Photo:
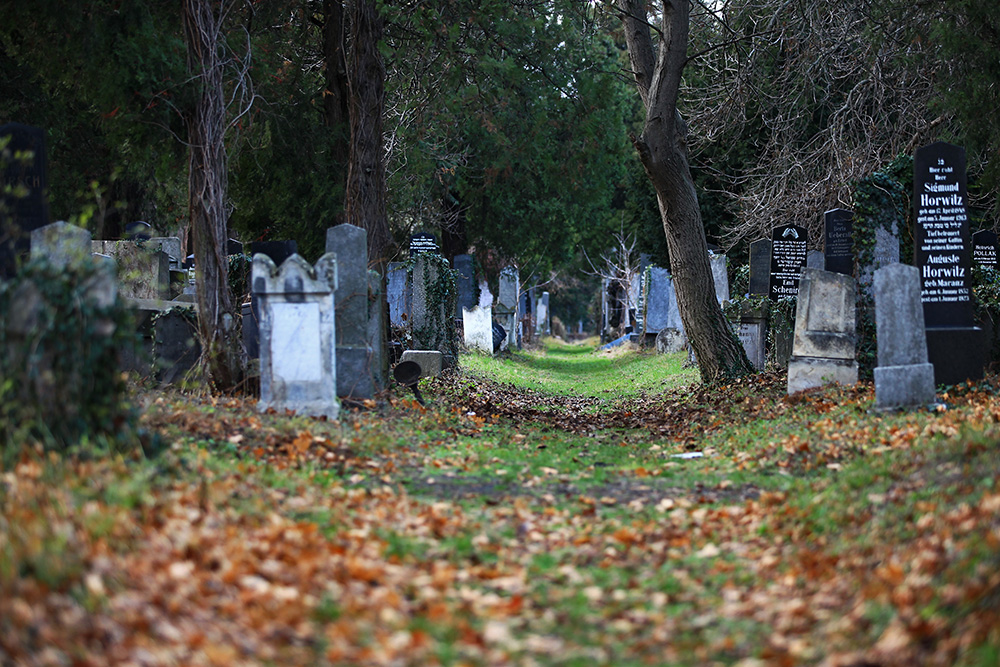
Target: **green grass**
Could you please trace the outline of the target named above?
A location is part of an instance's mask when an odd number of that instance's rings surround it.
[[[698,381],[698,369],[683,367],[688,357],[683,353],[663,355],[650,351],[633,352],[628,350],[598,351],[595,339],[573,344],[562,343],[553,339],[543,339],[541,349],[512,352],[509,358],[498,358],[480,354],[470,354],[462,357],[461,362],[466,369],[518,387],[554,394],[603,397],[624,397],[672,390],[684,387]]]

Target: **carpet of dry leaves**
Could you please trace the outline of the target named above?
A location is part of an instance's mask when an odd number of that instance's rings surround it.
[[[948,395],[946,411],[883,416],[870,413],[871,385],[784,398],[779,377],[761,376],[741,384],[600,405],[595,399],[550,397],[458,377],[431,388],[436,403],[427,410],[400,396],[344,415],[339,424],[255,413],[253,399],[147,395],[146,427],[168,439],[168,451],[150,460],[67,459],[28,452],[0,477],[0,665],[385,665],[700,664],[858,666],[990,664],[1000,646],[1000,468],[997,451],[1000,398],[992,382]],[[470,466],[462,451],[496,424],[514,424],[524,439],[557,432],[567,436],[629,428],[670,451],[696,450],[712,434],[746,425],[801,420],[804,431],[716,446],[718,462],[756,490],[750,494],[726,495],[727,479],[710,493],[660,493],[645,500],[633,490],[658,475],[659,469],[631,469],[622,484],[595,494],[539,494],[525,481],[458,499],[407,484],[414,470],[434,465]],[[450,446],[450,458],[431,457],[431,449]],[[365,445],[378,436],[387,440],[382,448]]]

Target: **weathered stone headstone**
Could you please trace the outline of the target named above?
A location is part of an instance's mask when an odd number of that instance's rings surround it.
[[[181,269],[183,257],[181,246],[181,239],[178,237],[152,237],[144,242],[146,248],[162,251],[169,256],[169,266],[170,270],[177,270]]]
[[[683,333],[684,329],[678,310],[672,277],[667,270],[656,266],[650,266],[646,274],[646,290],[644,324],[647,335],[656,333],[668,328],[675,329]]]
[[[368,347],[372,352],[369,365],[374,383],[374,392],[382,391],[386,386],[389,375],[389,361],[385,337],[386,333],[386,301],[382,296],[382,277],[376,270],[368,270],[369,297],[368,302]]]
[[[45,146],[45,133],[42,129],[18,123],[11,123],[0,126],[0,278],[14,276],[17,258],[28,254],[31,231],[49,224],[47,169]]]
[[[419,253],[416,258],[412,276],[413,288],[412,324],[411,333],[413,349],[430,350],[438,349],[447,357],[444,362],[447,366],[454,362],[456,351],[455,328],[449,311],[454,307],[452,301],[455,297],[455,287],[453,279],[445,269],[449,268],[445,259],[430,253]]]
[[[340,397],[363,400],[372,398],[375,393],[375,384],[372,362],[374,352],[369,344],[369,290],[367,236],[365,229],[349,224],[341,224],[326,230],[326,252],[336,254],[338,278],[335,299],[336,306],[337,388]]]
[[[853,212],[837,208],[824,213],[824,258],[825,270],[848,275],[854,275],[853,230]]]
[[[421,253],[427,252],[438,255],[440,251],[436,236],[431,233],[422,232],[422,233],[413,234],[410,239],[409,248],[409,253],[411,258]]]
[[[935,397],[934,368],[928,361],[923,309],[920,296],[920,270],[916,267],[900,264],[894,264],[876,270],[874,276],[878,366],[874,370],[876,397],[876,408],[887,409],[931,404]]]
[[[658,353],[663,354],[669,354],[681,352],[687,349],[688,344],[688,340],[686,336],[683,332],[673,328],[664,328],[657,333],[655,339],[655,348]]]
[[[125,240],[113,241],[99,241],[91,241],[92,252],[113,257],[118,267],[119,290],[122,298],[145,300],[170,300],[170,256],[145,242]]]
[[[772,232],[772,244],[769,295],[773,299],[797,295],[799,290],[799,283],[802,271],[806,267],[807,253],[808,233],[805,228],[791,224],[775,228]]]
[[[518,268],[512,266],[508,266],[501,270],[499,281],[499,291],[495,313],[500,325],[504,328],[506,335],[506,346],[511,349],[517,347],[517,310],[520,289]]]
[[[463,309],[471,309],[477,305],[476,285],[473,256],[466,254],[453,256],[453,267],[457,274],[456,284],[458,297],[457,302],[457,313],[461,318]]]
[[[788,394],[832,383],[851,385],[858,381],[858,365],[855,358],[856,335],[855,320],[855,282],[853,278],[842,274],[807,268],[803,270],[798,294],[792,352],[788,368]]]
[[[967,213],[966,168],[965,150],[959,146],[938,142],[917,150],[914,161],[914,206],[915,212],[914,247],[915,263],[921,274],[921,297],[927,334],[928,357],[935,369],[935,382],[940,385],[982,379],[985,363],[985,337],[982,329],[974,326],[971,286],[971,243]]]
[[[769,292],[771,269],[771,247],[772,243],[770,239],[760,239],[750,244],[749,259],[749,295],[754,296],[767,296]]]
[[[32,230],[30,237],[30,255],[32,259],[38,259],[45,258],[52,266],[64,267],[73,262],[85,261],[91,254],[91,233],[85,229],[68,223],[64,221],[60,221]]]
[[[549,304],[549,292],[543,290],[541,297],[538,301],[536,311],[536,321],[535,323],[537,336],[548,336],[551,332]]]
[[[407,269],[405,264],[400,262],[393,262],[388,264],[387,283],[387,298],[389,309],[390,324],[394,327],[408,327],[412,303],[412,292]]]
[[[996,270],[998,266],[998,237],[995,232],[988,230],[983,230],[973,234],[973,261],[978,265]]]
[[[806,267],[821,270],[825,270],[825,257],[823,251],[813,250],[807,251]]]
[[[874,237],[869,258],[862,265],[860,257],[858,261],[858,283],[870,297],[871,296],[874,270],[900,262],[899,220],[892,220],[889,229],[879,225],[874,228]]]
[[[263,253],[253,256],[252,288],[259,301],[260,310],[261,396],[257,409],[291,410],[299,413],[336,419],[340,413],[336,384],[335,293],[337,286],[337,261],[332,253],[325,254],[313,268],[300,256],[294,255],[278,267]]]
[[[492,308],[483,308],[478,305],[471,309],[463,308],[463,328],[465,345],[471,349],[477,349],[487,354],[493,354]]]
[[[437,377],[441,375],[444,365],[444,359],[442,353],[437,350],[421,350],[411,349],[403,352],[399,362],[412,361],[416,363],[421,367],[421,378],[433,377]]]
[[[767,321],[762,317],[753,318],[744,316],[736,328],[737,335],[753,367],[758,370],[763,370],[766,364],[766,331]]]
[[[730,292],[727,268],[727,257],[723,254],[710,254],[710,264],[714,282],[716,296],[719,303],[722,304],[730,300]]]

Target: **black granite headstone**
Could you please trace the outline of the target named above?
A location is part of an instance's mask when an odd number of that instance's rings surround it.
[[[995,232],[988,230],[983,230],[973,234],[973,261],[978,265],[996,270],[998,266],[998,237]]]
[[[262,254],[266,255],[274,262],[276,266],[280,266],[286,259],[297,252],[297,242],[293,240],[287,240],[283,241],[275,241],[257,242],[251,243],[251,255]]]
[[[410,239],[409,250],[410,258],[418,254],[426,252],[437,254],[440,252],[436,236],[431,233],[422,232],[422,233],[413,234]]]
[[[921,295],[927,327],[965,327],[974,325],[970,285],[971,259],[971,242],[967,215],[966,160],[964,148],[941,142],[917,149],[914,162],[915,262],[921,272]]]
[[[244,247],[242,243],[234,239],[227,239],[227,255],[238,255],[243,254],[244,250],[243,249]]]
[[[986,360],[985,336],[982,329],[975,326],[970,282],[972,247],[967,215],[966,160],[964,148],[939,142],[916,150],[914,162],[914,252],[921,279],[921,300],[924,311],[929,362],[934,365],[934,383],[947,385],[982,379]]]
[[[825,270],[852,276],[854,272],[853,235],[853,213],[844,209],[834,209],[824,213],[825,239],[824,250]]]
[[[49,224],[47,193],[46,159],[44,133],[42,129],[17,123],[0,126],[0,199],[0,277],[12,276],[16,269],[16,258],[27,254],[30,247],[30,236],[32,231]]]
[[[807,255],[808,233],[804,227],[789,224],[775,228],[772,233],[771,267],[769,289],[769,297],[773,299],[789,296],[797,296],[802,269],[806,267]]]

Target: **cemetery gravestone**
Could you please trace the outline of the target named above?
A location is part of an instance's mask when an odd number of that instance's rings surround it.
[[[683,325],[679,313],[672,277],[667,270],[656,266],[652,266],[647,270],[646,279],[646,292],[644,322],[646,334],[655,334],[667,328],[675,329],[682,333],[684,332]]]
[[[855,282],[853,278],[842,274],[807,268],[803,271],[798,294],[792,352],[788,367],[788,394],[832,383],[847,385],[855,384],[858,379],[858,365],[855,359],[856,332],[855,327]]]
[[[297,253],[297,242],[293,240],[283,240],[279,241],[264,241],[251,243],[251,255],[263,254],[270,258],[276,266],[282,265],[288,258]]]
[[[477,349],[488,354],[493,354],[492,308],[483,308],[478,305],[471,309],[463,308],[463,328],[465,345],[471,349]]]
[[[718,301],[720,305],[730,301],[730,293],[727,269],[727,259],[726,255],[720,254],[710,254],[710,264],[713,277],[716,295]]]
[[[49,224],[47,169],[45,146],[45,134],[42,129],[17,123],[0,126],[0,278],[14,276],[16,269],[17,257],[29,254],[30,232]]]
[[[983,230],[973,234],[973,261],[980,266],[996,270],[998,267],[998,237],[995,232],[988,230]]]
[[[335,305],[334,293],[337,287],[337,262],[333,253],[326,253],[313,268],[300,256],[294,255],[278,267],[263,253],[253,257],[252,280],[253,292],[258,298],[260,310],[261,397],[257,408],[262,412],[272,408],[279,411],[290,410],[312,416],[324,416],[331,420],[338,418],[339,410],[336,382]]]
[[[854,270],[853,237],[853,212],[837,208],[824,213],[824,270],[853,276]]]
[[[369,287],[367,243],[367,235],[365,229],[349,224],[341,224],[327,230],[325,252],[336,255],[338,276],[335,298],[336,307],[337,383],[338,395],[343,398],[370,399],[375,395],[375,383],[372,368],[373,349],[369,346]]]
[[[874,370],[876,397],[876,408],[887,409],[931,404],[935,397],[934,367],[928,361],[923,309],[920,292],[920,270],[916,267],[900,264],[894,264],[875,271],[874,278],[878,366]]]
[[[967,213],[966,168],[965,150],[961,147],[939,142],[916,150],[914,162],[915,264],[920,269],[922,302],[927,333],[928,359],[935,367],[935,383],[952,384],[982,378],[985,364],[985,337],[982,329],[974,325],[971,285],[971,244]]]
[[[749,295],[754,296],[769,296],[769,290],[771,270],[771,239],[760,239],[750,244],[749,269]]]
[[[807,255],[808,232],[805,228],[791,224],[775,228],[772,233],[772,244],[769,290],[769,298],[776,299],[780,297],[797,296],[799,289],[799,283],[802,271],[806,265]]]
[[[411,332],[413,348],[423,350],[438,350],[446,356],[444,362],[447,366],[454,362],[456,352],[455,327],[447,309],[455,307],[448,301],[455,298],[455,285],[449,274],[443,272],[450,267],[444,259],[430,253],[419,253],[416,258],[412,276],[413,284],[413,303]]]
[[[825,270],[825,257],[823,251],[813,250],[807,251],[806,267],[821,270]]]
[[[91,256],[91,233],[85,229],[70,224],[64,221],[60,221],[32,230],[30,238],[30,255],[32,259],[39,259],[44,258],[52,265],[58,267],[65,267],[71,263],[84,261]]]
[[[91,241],[92,252],[113,257],[117,265],[120,295],[124,298],[138,300],[161,300],[165,301],[170,299],[170,258],[168,254],[144,242],[124,240],[114,241],[99,241]]]
[[[465,254],[453,256],[453,267],[457,273],[457,278],[456,283],[458,296],[457,303],[457,312],[461,316],[463,309],[471,309],[477,305],[476,286],[473,257],[470,255]]]
[[[539,299],[536,310],[536,335],[541,336],[551,334],[549,306],[549,293],[544,291]]]
[[[510,349],[517,347],[517,308],[519,301],[520,286],[519,281],[519,273],[516,267],[508,266],[501,270],[499,281],[499,292],[495,312],[500,325],[504,328],[506,335],[506,347]]]
[[[387,283],[387,298],[389,309],[390,324],[394,327],[402,327],[407,326],[410,316],[412,301],[412,294],[407,270],[405,264],[400,262],[393,262],[388,264]]]

